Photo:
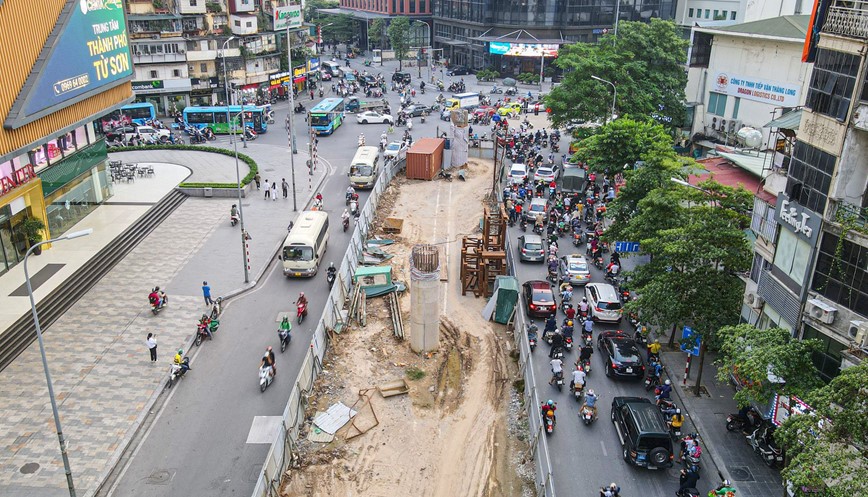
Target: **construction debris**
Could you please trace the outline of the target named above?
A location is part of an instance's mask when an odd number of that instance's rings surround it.
[[[379,425],[379,420],[371,402],[373,395],[374,388],[368,388],[359,390],[359,396],[353,406],[361,415],[353,417],[345,434],[345,439],[349,440],[365,433]]]
[[[394,218],[390,217],[385,219],[383,225],[383,231],[386,233],[396,234],[401,233],[404,221],[403,219],[399,218]]]
[[[389,310],[393,326],[393,332],[396,337],[402,339],[404,338],[404,329],[403,320],[396,292],[390,292],[387,297]]]
[[[403,379],[398,380],[382,384],[377,386],[377,389],[384,398],[387,398],[393,396],[405,394],[409,393],[409,384]]]
[[[356,415],[357,411],[350,408],[341,402],[337,402],[329,407],[326,413],[318,413],[314,418],[313,423],[316,427],[325,432],[333,435]]]

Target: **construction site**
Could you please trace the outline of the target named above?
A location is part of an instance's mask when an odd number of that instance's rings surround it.
[[[416,181],[397,176],[382,196],[369,245],[374,255],[369,266],[358,267],[356,289],[362,279],[395,284],[397,291],[350,295],[347,325],[332,333],[329,349],[312,393],[298,447],[298,457],[282,477],[282,496],[498,496],[533,495],[533,460],[529,450],[525,410],[516,387],[520,385],[513,334],[505,325],[486,320],[482,315],[497,276],[507,273],[505,245],[506,220],[497,202],[490,196],[494,161],[471,158],[461,170],[460,181]],[[376,264],[377,257],[392,268]]]

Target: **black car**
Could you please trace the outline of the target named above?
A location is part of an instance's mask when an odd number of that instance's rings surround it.
[[[373,86],[377,86],[377,78],[372,75],[364,75],[359,77],[359,81],[364,85],[367,87]]]
[[[668,468],[673,466],[673,446],[668,427],[659,409],[646,398],[634,397],[614,397],[612,403],[611,419],[615,426],[622,448],[622,457],[630,464],[651,469]]]
[[[645,368],[639,348],[635,341],[620,331],[601,332],[597,340],[597,346],[601,353],[601,357],[604,362],[605,372],[608,377],[624,377],[642,379],[645,373]]]
[[[527,315],[530,317],[546,318],[557,313],[557,306],[554,299],[554,295],[551,286],[549,282],[540,280],[532,280],[523,283],[523,294],[525,302]]]
[[[425,113],[428,115],[432,112],[430,107],[420,104],[413,104],[404,108],[403,112],[413,117],[418,117]]]
[[[411,82],[411,74],[404,72],[395,72],[392,76],[392,81],[397,83],[401,83],[408,84]]]
[[[467,67],[458,65],[460,66],[453,66],[447,71],[447,75],[452,76],[468,75],[472,73]]]

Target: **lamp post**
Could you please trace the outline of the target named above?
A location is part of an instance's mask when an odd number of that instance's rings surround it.
[[[242,190],[237,145],[237,139],[235,127],[232,124],[233,119],[229,124],[232,135],[232,141],[234,150],[236,174],[237,186],[237,197],[241,235],[242,258],[244,273],[244,282],[249,283],[249,273],[247,263],[247,251],[245,235],[241,188]],[[227,108],[230,104],[229,99],[229,93],[226,66],[226,56],[225,52],[227,48],[228,42],[236,38],[235,36],[231,36],[224,41],[222,50],[223,58],[224,80]],[[242,126],[242,136],[244,132],[243,99],[240,115]]]
[[[426,29],[425,43],[420,43],[420,49],[424,48],[423,45],[428,48],[429,68],[429,78],[430,80],[431,64],[430,60],[431,56],[431,48],[430,25],[423,21],[415,21],[415,24],[424,26]],[[422,75],[421,72],[421,64],[418,67],[418,76],[421,80]],[[422,58],[417,56],[417,63],[421,62]]]
[[[613,96],[611,108],[611,113],[608,121],[614,120],[615,112],[615,108],[617,93],[617,89],[615,84],[610,81],[606,80],[592,74],[591,78],[598,81],[608,84],[613,87]]]
[[[288,25],[286,30],[287,38],[287,58],[290,82],[289,95],[290,100],[289,123],[288,135],[289,145],[291,152],[290,156],[291,176],[293,195],[293,212],[297,211],[296,187],[295,178],[295,167],[294,158],[297,152],[294,124],[295,103],[294,98],[294,73],[292,64],[291,49],[291,33],[290,28]]]
[[[29,255],[37,248],[45,244],[91,235],[93,229],[89,228],[85,230],[69,233],[54,239],[42,241],[30,247],[25,254],[23,264],[27,290],[29,298],[43,366],[57,434],[61,451],[70,497],[76,497],[74,484],[67,451],[67,445],[63,434],[51,377],[47,361],[42,333],[40,325],[27,264]]]
[[[613,46],[615,46],[617,38],[620,14],[620,6],[621,0],[615,0],[616,4],[616,11],[614,23],[614,27]]]

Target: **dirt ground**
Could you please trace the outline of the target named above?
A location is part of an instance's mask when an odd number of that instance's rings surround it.
[[[395,339],[385,297],[367,300],[367,326],[354,325],[334,340],[312,397],[315,403],[308,417],[340,400],[360,411],[353,421],[339,430],[334,441],[327,444],[306,441],[308,425],[302,434],[300,464],[286,472],[282,488],[282,496],[420,496],[443,497],[532,495],[533,467],[526,445],[526,417],[512,383],[519,377],[511,351],[514,347],[505,326],[483,320],[480,314],[486,299],[461,295],[459,274],[461,237],[477,233],[485,194],[491,189],[492,161],[473,159],[467,167],[467,181],[409,181],[397,177],[383,196],[379,216],[404,218],[403,230],[394,244],[383,248],[392,255],[393,279],[410,284],[409,255],[412,245],[419,243],[437,244],[441,249],[442,282],[440,351],[425,357],[412,352],[408,341]],[[404,377],[410,386],[409,394],[384,398],[372,387]],[[409,336],[410,294],[399,297],[406,332]],[[367,398],[358,394],[367,389]]]

